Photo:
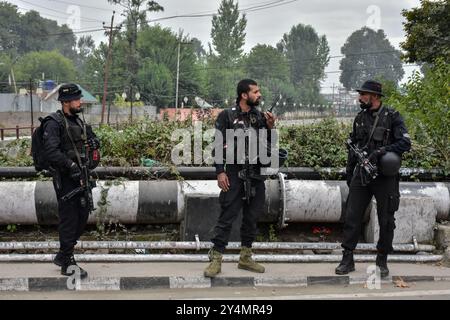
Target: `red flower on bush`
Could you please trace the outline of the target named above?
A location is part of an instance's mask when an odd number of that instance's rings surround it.
[[[324,239],[325,241],[325,237],[331,234],[331,230],[330,228],[322,227],[313,227],[313,231],[312,229],[313,234],[318,234],[320,239],[323,241]]]

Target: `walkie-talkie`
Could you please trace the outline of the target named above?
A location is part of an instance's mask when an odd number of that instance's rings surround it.
[[[272,105],[270,109],[266,111],[272,113],[274,108],[275,108],[277,104],[279,104],[282,99],[281,94],[280,97],[278,101]]]

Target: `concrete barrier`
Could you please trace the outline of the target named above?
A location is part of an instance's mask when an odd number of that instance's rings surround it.
[[[202,218],[212,210],[220,210],[218,206],[204,206],[209,198],[217,198],[220,191],[215,180],[173,181],[127,181],[115,185],[105,181],[98,182],[98,187],[93,190],[94,203],[97,207],[89,219],[90,225],[101,221],[128,224],[173,224],[182,223],[187,215],[191,221],[197,221],[196,225],[201,225]],[[281,227],[291,223],[314,222],[342,222],[348,190],[344,181],[317,181],[287,180],[266,180],[266,200],[262,221],[278,223]],[[34,225],[32,224],[53,225],[58,224],[57,201],[51,182],[0,182],[0,225],[13,224]],[[436,220],[448,220],[450,210],[450,197],[448,183],[401,183],[400,187],[402,198],[398,213],[399,223],[409,229],[413,224],[415,229],[409,233],[421,239],[429,239],[430,231]],[[370,217],[372,238],[376,238],[376,212],[373,208]],[[194,207],[187,205],[187,198],[199,198]],[[403,242],[411,238],[406,233]]]

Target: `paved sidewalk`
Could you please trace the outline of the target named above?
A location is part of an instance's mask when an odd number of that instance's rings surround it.
[[[213,279],[203,277],[203,271],[207,263],[155,263],[80,263],[89,273],[89,278],[80,282],[75,289],[82,291],[136,290],[155,289],[200,288],[223,287],[305,287],[315,285],[334,285],[345,286],[351,284],[365,283],[370,275],[370,263],[357,263],[355,272],[345,276],[338,276],[333,273],[337,263],[264,263],[267,273],[259,274],[237,269],[237,263],[224,263],[222,267],[222,273]],[[71,279],[60,275],[59,268],[50,263],[0,263],[0,291],[54,291],[67,290]],[[432,281],[448,281],[450,289],[450,268],[439,266],[435,264],[389,263],[391,276],[381,282],[388,283],[402,278],[405,282]]]

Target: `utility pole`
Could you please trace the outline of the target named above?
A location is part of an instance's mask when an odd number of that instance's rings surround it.
[[[32,95],[33,97],[33,92],[32,79],[30,78],[29,86],[30,94],[31,111],[31,130],[33,131],[34,124],[33,107],[33,100]]]
[[[130,121],[132,124],[133,120],[133,85],[131,85],[130,92],[131,110]]]
[[[14,84],[15,94],[17,95],[18,92],[17,89],[16,81],[14,72],[13,67],[12,65],[11,67],[11,72],[12,80]]]
[[[176,120],[176,116],[178,108],[178,103],[179,87],[179,83],[180,65],[180,58],[181,46],[181,42],[178,43],[178,48],[177,65],[177,72],[176,89],[176,97],[175,106],[176,110],[175,114],[175,118]]]
[[[332,102],[334,105],[335,91],[335,83],[333,83],[332,88]]]
[[[106,100],[108,92],[108,80],[109,68],[111,57],[112,45],[113,37],[114,21],[115,11],[113,11],[113,15],[111,21],[111,25],[109,29],[109,44],[107,60],[105,65],[104,84],[104,88],[102,104],[101,124],[104,124],[104,117],[106,106]]]

